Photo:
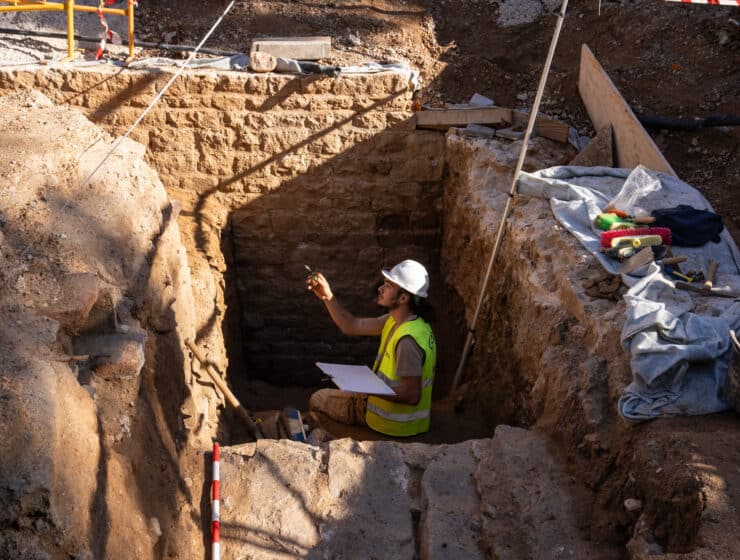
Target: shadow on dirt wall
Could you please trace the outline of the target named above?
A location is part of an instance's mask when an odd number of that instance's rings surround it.
[[[352,312],[374,317],[384,312],[374,304],[382,268],[391,266],[405,258],[415,258],[426,264],[431,274],[430,301],[435,310],[434,327],[440,350],[435,398],[442,396],[449,384],[464,339],[463,309],[454,291],[446,287],[439,266],[442,235],[442,170],[432,168],[443,165],[443,133],[416,130],[406,121],[363,136],[348,149],[300,171],[281,168],[287,156],[313,155],[323,139],[333,132],[348,128],[356,118],[380,110],[406,92],[400,92],[378,101],[285,148],[253,166],[241,170],[201,196],[195,212],[198,249],[205,254],[214,249],[214,236],[218,237],[227,268],[224,275],[227,306],[224,327],[230,364],[229,377],[238,395],[246,390],[247,379],[260,379],[281,385],[319,386],[321,378],[316,361],[372,364],[379,340],[375,337],[352,338],[340,335],[321,302],[305,289],[306,265],[327,275],[337,296]],[[262,192],[253,202],[232,211],[225,229],[217,231],[206,211],[209,199],[239,186],[248,192]],[[298,92],[297,79],[263,104],[269,110]],[[259,184],[267,172],[288,176],[278,189],[268,190]]]

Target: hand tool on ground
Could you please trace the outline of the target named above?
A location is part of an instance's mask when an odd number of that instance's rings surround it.
[[[688,257],[682,256],[678,256],[674,257],[667,257],[660,260],[659,263],[664,274],[686,282],[693,282],[692,278],[682,273],[678,265],[682,262],[686,261]]]
[[[687,258],[686,256],[677,256],[673,257],[666,257],[660,260],[661,264],[666,265],[676,265],[680,263],[684,262],[688,259]]]
[[[630,237],[651,236],[655,235],[660,236],[662,242],[658,244],[671,245],[671,233],[669,228],[635,228],[633,229],[606,231],[600,234],[600,244],[603,249],[613,248],[612,240],[616,238]]]
[[[646,225],[651,224],[655,222],[655,218],[650,216],[640,217],[622,217],[613,212],[606,212],[598,214],[593,224],[599,229],[609,231],[607,230],[634,228],[639,224]]]
[[[190,339],[186,339],[185,343],[192,352],[194,356],[205,368],[207,372],[215,384],[223,394],[229,404],[236,409],[237,413],[247,426],[255,439],[263,439],[263,435],[257,425],[252,419],[247,409],[243,407],[214,366],[208,361],[197,346]]]
[[[660,235],[643,235],[635,236],[629,235],[631,236],[625,236],[615,237],[611,239],[611,248],[631,247],[635,249],[660,245],[662,244],[662,239]]]
[[[638,269],[654,261],[654,255],[652,247],[645,247],[640,250],[634,255],[622,262],[619,269],[620,273],[629,274]]]
[[[280,416],[280,420],[283,424],[283,428],[287,431],[289,439],[291,439],[295,441],[306,442],[306,436],[300,411],[292,407],[285,407]]]
[[[621,261],[633,257],[640,249],[651,247],[658,247],[662,246],[662,238],[658,235],[644,235],[640,236],[634,236],[616,237],[611,240],[611,247],[608,249],[602,248],[601,251],[611,258],[615,258]]]
[[[637,219],[651,219],[651,222],[641,222],[644,223],[651,223],[656,220],[651,216],[636,216],[628,213],[617,208],[611,204],[609,204],[604,208],[603,213],[615,214],[617,216],[624,219],[634,220]]]
[[[675,282],[677,288],[698,293],[704,296],[714,296],[736,298],[740,298],[740,292],[736,292],[726,288],[716,288],[713,286],[714,280],[719,264],[717,261],[710,261],[708,267],[705,281],[702,283]]]

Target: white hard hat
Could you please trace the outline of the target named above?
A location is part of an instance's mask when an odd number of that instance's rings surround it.
[[[429,285],[429,277],[426,268],[418,262],[413,260],[407,259],[394,266],[391,270],[383,269],[382,273],[385,278],[398,285],[408,292],[419,297],[426,298]]]

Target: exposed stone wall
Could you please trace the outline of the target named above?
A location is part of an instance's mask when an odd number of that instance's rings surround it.
[[[374,342],[359,343],[341,337],[320,305],[304,288],[305,264],[325,273],[346,305],[360,312],[377,313],[371,302],[379,269],[408,256],[426,262],[433,273],[433,288],[440,285],[438,273],[444,139],[440,133],[416,131],[411,121],[411,92],[403,75],[388,73],[331,78],[195,71],[182,74],[130,137],[146,145],[148,162],[157,170],[169,194],[183,205],[179,224],[188,247],[200,328],[198,338],[216,361],[225,367],[221,326],[225,319],[234,338],[245,327],[244,345],[230,344],[232,365],[276,380],[286,377],[316,381],[316,359],[366,361],[375,354]],[[0,91],[15,88],[39,88],[55,102],[78,106],[95,122],[117,135],[124,132],[171,77],[169,72],[69,69],[16,70],[0,73]],[[243,347],[245,362],[238,355]]]

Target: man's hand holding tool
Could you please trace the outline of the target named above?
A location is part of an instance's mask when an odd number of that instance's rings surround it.
[[[333,295],[328,282],[321,272],[313,272],[308,265],[304,265],[309,272],[306,280],[307,288],[313,292],[318,298],[324,301],[328,301],[332,299]]]

